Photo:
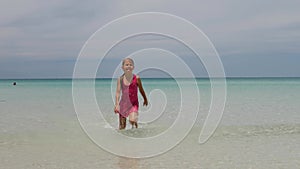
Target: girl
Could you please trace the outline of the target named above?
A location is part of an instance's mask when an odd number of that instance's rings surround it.
[[[139,88],[139,90],[144,100],[143,105],[147,107],[148,103],[147,98],[143,88],[141,80],[139,76],[132,73],[134,68],[134,61],[130,58],[125,58],[122,63],[122,68],[124,72],[122,76],[118,78],[117,84],[116,95],[115,100],[116,98],[114,112],[119,114],[119,129],[125,129],[126,127],[126,119],[129,115],[129,121],[132,126],[132,128],[134,127],[138,128],[137,120],[138,116],[138,111],[139,105],[137,92]],[[120,93],[122,91],[121,99],[119,103]]]

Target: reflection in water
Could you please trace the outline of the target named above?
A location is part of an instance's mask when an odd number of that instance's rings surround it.
[[[140,168],[139,165],[139,159],[132,158],[120,157],[119,158],[118,165],[120,169],[136,169]]]

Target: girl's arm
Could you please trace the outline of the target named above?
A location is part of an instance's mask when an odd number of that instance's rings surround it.
[[[141,80],[139,76],[137,76],[137,85],[138,83],[139,90],[144,100],[144,101],[143,105],[146,106],[148,105],[148,101],[145,93],[143,88]]]
[[[116,93],[115,100],[115,104],[114,111],[115,113],[119,113],[120,109],[119,104],[120,93],[121,89],[120,78],[118,78],[117,83]]]

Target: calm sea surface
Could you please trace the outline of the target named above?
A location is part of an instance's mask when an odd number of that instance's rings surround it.
[[[200,94],[200,110],[193,129],[181,143],[171,150],[161,155],[145,159],[131,159],[116,156],[101,149],[91,141],[81,128],[74,108],[72,94],[72,80],[68,79],[56,80],[0,80],[0,168],[79,168],[225,168],[300,168],[300,82],[300,78],[229,78],[227,82],[227,97],[223,116],[218,128],[212,137],[204,144],[198,144],[199,133],[208,113],[211,97],[211,85],[209,79],[196,79]],[[181,86],[173,79],[142,79],[143,85],[151,104],[147,107],[142,107],[142,99],[140,95],[140,128],[136,130],[126,130],[124,134],[133,137],[150,137],[161,133],[171,126],[178,115],[182,102],[189,102],[181,99]],[[95,93],[99,109],[109,124],[98,127],[109,128],[118,128],[118,117],[113,112],[115,85],[115,79],[96,79],[95,84]],[[188,79],[179,79],[185,86],[193,85],[192,80]],[[87,80],[79,80],[82,88],[86,88]],[[14,81],[18,82],[16,86],[11,85]],[[194,111],[193,106],[187,111]]]

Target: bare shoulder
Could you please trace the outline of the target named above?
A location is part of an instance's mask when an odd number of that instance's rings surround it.
[[[136,75],[137,82],[139,86],[141,85],[141,81],[140,76]]]
[[[122,77],[118,77],[117,80],[117,84],[119,85],[122,79]]]
[[[140,83],[141,83],[141,79],[140,76],[136,75],[137,82]]]

